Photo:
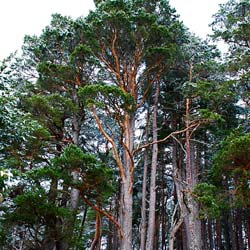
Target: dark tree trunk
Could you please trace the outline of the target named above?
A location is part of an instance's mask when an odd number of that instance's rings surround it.
[[[240,208],[239,207],[236,211],[236,228],[237,232],[238,244],[238,249],[240,250],[244,250],[243,234],[242,229],[243,231],[242,224],[242,209]]]
[[[221,223],[220,219],[217,219],[216,222],[216,241],[217,249],[220,250],[224,250],[222,242],[222,238],[221,235],[222,237]]]
[[[207,249],[206,245],[207,247],[207,233],[206,226],[207,226],[206,224],[206,220],[202,219],[204,220],[201,220],[201,241],[202,239],[203,246],[202,250],[206,250]]]
[[[208,244],[209,243],[207,248],[208,250],[213,249],[214,249],[214,235],[213,231],[214,233],[213,227],[213,223],[212,219],[208,219],[207,228],[208,228],[207,232],[208,230],[208,242],[209,240]]]
[[[159,213],[156,213],[155,222],[155,228],[154,243],[154,248],[152,249],[159,249],[160,246],[159,241],[160,225],[160,218]]]
[[[84,229],[84,225],[86,220],[87,215],[88,207],[89,206],[85,205],[83,214],[81,223],[78,237],[80,242],[81,238],[82,239]]]

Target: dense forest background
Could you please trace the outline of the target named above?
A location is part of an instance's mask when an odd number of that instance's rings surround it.
[[[189,32],[167,0],[108,0],[95,2],[97,8],[87,16],[76,19],[54,14],[50,23],[39,36],[25,36],[21,57],[14,54],[0,62],[0,250],[118,250],[130,250],[135,249],[160,250],[243,250],[250,249],[250,18],[250,0],[230,0],[221,6],[212,23],[213,33],[209,40],[202,40]],[[229,50],[223,58],[215,45],[215,41],[223,41]]]

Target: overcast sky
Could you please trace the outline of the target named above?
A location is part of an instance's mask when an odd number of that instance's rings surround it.
[[[32,35],[34,34],[39,35],[44,27],[50,23],[52,13],[58,13],[76,18],[83,15],[84,16],[88,14],[89,10],[94,8],[93,0],[14,0],[10,0],[2,1],[0,6],[0,60],[21,47],[23,40],[24,34]],[[218,5],[227,1],[228,0],[170,0],[170,4],[175,7],[185,25],[190,28],[190,30],[199,36],[205,38],[207,34],[211,32],[208,25],[212,21],[211,16],[216,13],[219,7]]]

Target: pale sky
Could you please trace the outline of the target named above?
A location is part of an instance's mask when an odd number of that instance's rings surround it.
[[[20,48],[23,42],[23,38],[25,34],[32,35],[34,34],[39,35],[44,27],[49,24],[53,13],[58,13],[76,18],[80,16],[85,16],[88,14],[89,10],[94,8],[94,4],[92,0],[15,0],[2,0],[0,7],[0,60],[7,56],[12,52]],[[211,16],[217,12],[219,7],[218,4],[224,3],[228,0],[170,0],[170,4],[175,7],[185,25],[190,28],[190,30],[200,37],[205,38],[207,34],[212,32],[207,25],[212,21]]]

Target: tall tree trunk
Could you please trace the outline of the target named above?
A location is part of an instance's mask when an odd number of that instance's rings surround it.
[[[156,142],[154,145],[153,143],[152,162],[151,166],[150,183],[150,196],[149,207],[148,226],[148,230],[146,248],[148,250],[153,250],[154,248],[155,225],[155,216],[156,196],[156,177],[157,169],[158,149],[158,145]],[[157,119],[157,115],[158,107],[157,109],[158,104],[158,100],[160,89],[160,85],[158,84],[157,83],[156,88],[153,111],[153,141],[157,141],[158,135]]]
[[[123,183],[122,184],[122,198],[121,202],[122,206],[122,212],[120,215],[120,219],[122,227],[124,233],[124,237],[121,240],[121,250],[132,250],[132,208],[133,204],[132,195],[132,191],[130,187],[130,178],[127,178],[125,182]],[[131,177],[130,176],[127,171],[127,176]]]
[[[133,205],[133,195],[134,173],[134,160],[133,156],[134,138],[135,122],[135,118],[134,113],[126,113],[122,128],[123,130],[124,140],[119,141],[123,145],[124,152],[123,157],[123,161],[121,160],[117,146],[116,141],[111,137],[108,134],[105,130],[103,125],[97,113],[96,107],[92,105],[92,111],[97,124],[100,131],[110,144],[111,143],[114,154],[115,159],[120,172],[121,182],[121,190],[120,205],[119,220],[121,228],[120,246],[120,250],[132,250],[132,227]]]
[[[187,201],[187,205],[189,212],[183,221],[185,221],[187,236],[187,242],[189,250],[198,250],[202,249],[201,232],[201,223],[198,218],[199,214],[199,206],[192,195],[195,186],[198,182],[198,173],[195,158],[195,151],[193,143],[191,141],[192,131],[189,129],[187,129],[186,134],[186,182],[188,186],[188,192],[186,193]],[[191,122],[190,117],[191,103],[191,99],[187,98],[186,103],[186,128],[189,128]]]
[[[124,236],[121,240],[121,250],[132,250],[132,228],[133,206],[133,194],[134,172],[134,162],[132,153],[134,144],[134,136],[135,118],[133,114],[126,115],[125,121],[125,140],[124,145],[125,149],[124,156],[124,169],[125,175],[122,181],[121,186],[121,207],[120,220],[124,235]]]
[[[146,201],[147,189],[146,191],[147,186],[147,182],[148,166],[148,149],[145,149],[144,154],[144,159],[143,176],[142,193],[141,212],[141,219],[140,230],[141,228],[140,237],[140,249],[142,250],[146,250],[146,235],[147,227],[146,208]],[[148,143],[149,131],[148,133],[149,127],[149,111],[147,111],[147,120],[145,128],[145,142],[146,144]]]

